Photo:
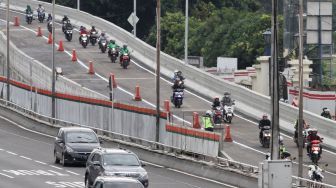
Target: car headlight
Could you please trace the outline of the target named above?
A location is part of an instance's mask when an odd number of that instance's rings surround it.
[[[69,153],[73,153],[75,151],[73,149],[67,146],[66,147],[66,151]]]

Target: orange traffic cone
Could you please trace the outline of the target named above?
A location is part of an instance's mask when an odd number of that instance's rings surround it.
[[[134,98],[135,101],[141,101],[142,99],[140,95],[140,87],[138,86],[136,86],[136,92]]]
[[[165,100],[164,103],[164,108],[166,112],[170,112],[170,104],[169,100]]]
[[[58,51],[64,51],[63,43],[61,39],[59,42],[59,46]]]
[[[200,129],[201,127],[199,121],[199,114],[197,112],[193,112],[193,128]]]
[[[95,74],[93,66],[93,62],[91,60],[89,63],[89,69],[88,74]]]
[[[16,15],[14,18],[15,19],[14,22],[14,26],[19,26],[20,24],[19,23],[19,19]]]
[[[77,61],[77,57],[75,49],[73,49],[72,54],[72,60],[73,62]]]
[[[39,25],[37,33],[37,37],[39,37],[43,36],[42,33],[41,27]]]
[[[227,125],[225,127],[225,136],[224,141],[227,142],[232,142],[233,141],[231,137],[230,131],[230,127],[231,126]]]
[[[117,84],[115,80],[115,75],[111,73],[110,76],[110,83],[111,83],[113,88],[117,88]]]
[[[48,40],[47,44],[48,42],[48,44],[52,44],[52,35],[53,34],[49,33]]]

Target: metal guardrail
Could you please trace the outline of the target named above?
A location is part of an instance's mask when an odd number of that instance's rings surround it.
[[[88,126],[85,126],[45,116],[30,110],[17,105],[14,103],[7,101],[3,99],[0,99],[0,106],[4,107],[19,113],[33,120],[45,123],[52,125],[64,127],[65,126],[77,126],[86,127],[90,128],[94,130],[104,138],[111,139],[118,142],[137,144],[140,146],[154,151],[172,155],[183,158],[188,158],[202,162],[210,162],[217,165],[219,167],[228,168],[248,174],[255,175],[258,171],[258,167],[226,159],[219,157],[213,157],[202,154],[185,151],[179,148],[174,147],[165,145],[160,143],[126,135]]]
[[[293,187],[298,187],[299,183],[300,179],[301,180],[304,187],[309,188],[336,188],[336,186],[328,184],[322,183],[323,182],[318,182],[303,178],[300,178],[296,176],[292,176],[293,183]]]

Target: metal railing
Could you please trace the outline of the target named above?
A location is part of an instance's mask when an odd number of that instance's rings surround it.
[[[303,186],[307,188],[336,188],[336,186],[328,184],[322,183],[323,182],[318,182],[303,178],[300,178],[296,176],[292,176],[293,183],[292,181],[293,188],[294,187],[298,187],[300,179],[302,183],[302,187]]]

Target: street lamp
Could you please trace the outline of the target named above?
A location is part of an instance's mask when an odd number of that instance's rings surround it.
[[[270,56],[271,54],[271,50],[270,46],[271,42],[271,34],[272,34],[270,30],[271,29],[267,29],[266,31],[262,33],[264,38],[265,44],[264,52],[264,56]]]

